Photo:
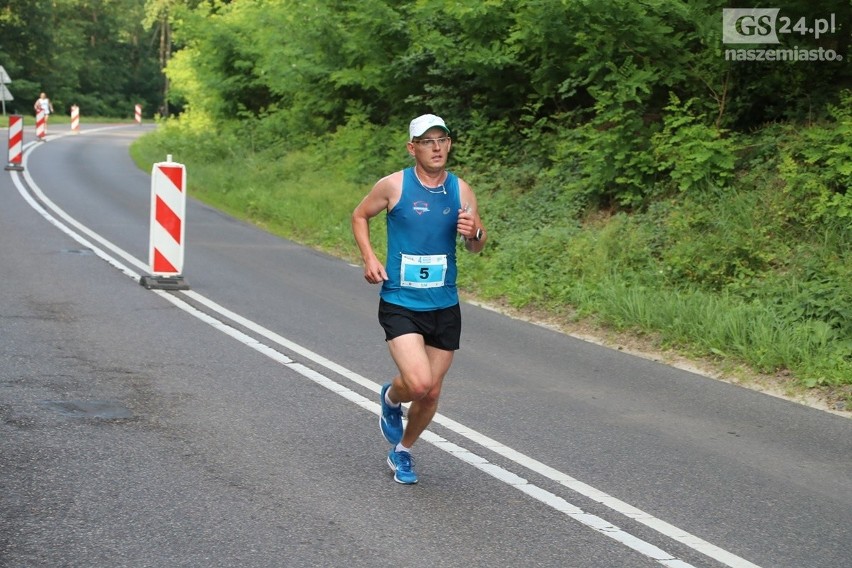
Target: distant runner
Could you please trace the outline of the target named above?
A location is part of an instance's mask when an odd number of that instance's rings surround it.
[[[49,116],[54,110],[51,102],[47,96],[46,93],[42,92],[39,98],[35,101],[34,105],[34,109],[37,114],[40,111],[44,113],[45,123],[46,123]]]

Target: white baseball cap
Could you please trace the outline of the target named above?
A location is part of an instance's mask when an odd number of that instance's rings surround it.
[[[409,130],[410,140],[416,137],[422,136],[425,132],[434,127],[439,127],[446,131],[449,135],[449,130],[442,118],[432,114],[425,114],[413,119],[410,123]]]

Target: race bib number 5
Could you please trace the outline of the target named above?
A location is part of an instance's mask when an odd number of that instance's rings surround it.
[[[401,267],[401,287],[426,288],[441,287],[445,285],[445,280],[447,268],[447,255],[427,255],[423,256],[402,254]]]

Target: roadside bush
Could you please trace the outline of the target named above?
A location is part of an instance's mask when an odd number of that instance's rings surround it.
[[[832,121],[811,125],[799,131],[791,126],[787,128],[787,135],[783,143],[779,145],[781,153],[781,162],[779,166],[779,177],[784,183],[784,190],[790,197],[790,203],[796,207],[792,210],[800,213],[800,222],[811,227],[823,224],[852,223],[852,194],[849,190],[852,186],[852,91],[847,91],[843,94],[840,105],[828,107]]]
[[[652,136],[653,153],[657,164],[657,170],[666,175],[678,191],[684,192],[708,190],[725,186],[732,178],[735,165],[735,158],[732,140],[721,131],[704,123],[704,117],[697,113],[692,108],[698,99],[691,99],[682,104],[676,94],[670,93],[670,105],[665,107],[664,129]]]

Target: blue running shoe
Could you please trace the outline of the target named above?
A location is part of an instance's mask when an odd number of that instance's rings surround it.
[[[387,462],[390,467],[395,473],[394,478],[395,481],[402,484],[415,484],[419,481],[414,469],[413,460],[409,452],[403,451],[398,452],[392,447],[388,455]]]
[[[395,446],[401,441],[403,434],[402,416],[403,416],[402,406],[398,405],[395,409],[386,403],[385,394],[392,384],[388,383],[382,387],[380,395],[381,405],[381,410],[380,425],[382,433],[387,442]]]

